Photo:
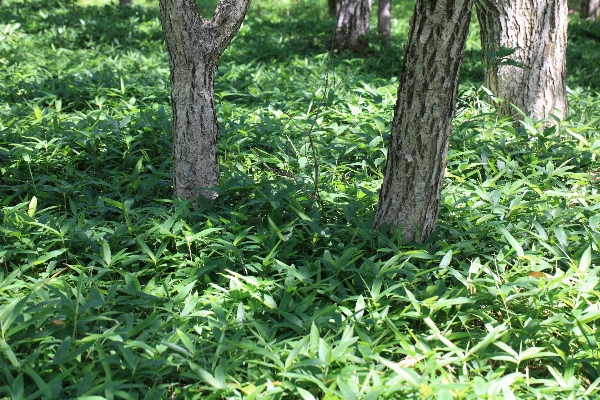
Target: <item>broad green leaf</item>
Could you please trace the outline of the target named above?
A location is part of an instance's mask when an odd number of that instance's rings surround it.
[[[364,315],[365,305],[364,296],[360,295],[357,300],[356,304],[355,305],[355,312],[354,316],[358,322],[361,320],[363,315]]]
[[[36,265],[42,264],[64,253],[67,249],[63,248],[64,249],[54,250],[43,254],[33,262],[34,267]]]
[[[214,377],[214,376],[194,362],[188,361],[188,364],[193,372],[194,372],[202,379],[207,383],[216,389],[224,389],[224,387],[219,380]]]
[[[215,369],[215,378],[219,383],[222,388],[226,387],[226,377],[223,369],[221,365],[218,365]]]
[[[401,367],[395,363],[393,363],[381,357],[378,357],[377,360],[392,370],[397,374],[405,381],[414,386],[418,386],[421,382],[421,379],[414,370],[407,368]]]
[[[191,243],[196,241],[199,239],[209,235],[212,233],[217,232],[222,230],[222,228],[208,228],[191,236],[186,236],[186,240]]]
[[[449,266],[452,259],[452,250],[448,250],[445,254],[440,262],[439,267],[441,270],[445,269]]]
[[[184,309],[180,312],[181,317],[185,317],[189,315],[192,311],[194,311],[199,300],[197,294],[194,294],[185,304]]]
[[[12,399],[24,399],[25,390],[24,387],[24,379],[23,374],[19,373],[12,383],[10,391],[11,393]]]
[[[194,345],[188,336],[183,332],[177,328],[176,333],[177,335],[186,349],[192,354],[194,354],[195,349]]]
[[[150,257],[152,261],[156,263],[157,260],[154,254],[148,246],[144,240],[141,235],[136,237],[136,241],[140,247],[141,250]]]
[[[112,260],[112,256],[110,246],[106,241],[102,243],[102,256],[106,266],[110,265]]]
[[[497,341],[499,342],[494,342],[494,345],[498,347],[503,350],[509,354],[514,358],[514,361],[515,363],[519,356],[518,353],[505,343],[501,342]]]
[[[36,393],[40,393],[49,398],[52,396],[51,389],[48,384],[44,381],[40,375],[27,364],[24,368],[25,373],[31,377],[35,383],[39,390]]]
[[[72,340],[72,338],[67,336],[57,348],[52,362],[54,364],[61,364],[65,355],[67,354],[70,349]]]
[[[34,217],[37,207],[37,197],[35,196],[33,196],[30,201],[28,207],[28,214],[30,217]]]
[[[503,227],[499,227],[500,232],[501,232],[516,252],[518,256],[520,258],[524,256],[524,252],[521,246],[518,242],[507,229]]]
[[[583,253],[580,260],[578,268],[580,272],[587,272],[587,271],[591,264],[592,256],[591,245],[587,247],[587,248]]]
[[[310,337],[306,336],[305,336],[297,343],[289,354],[285,361],[284,366],[285,370],[289,369],[291,365],[295,362],[297,357],[300,352],[306,349],[307,343]]]
[[[348,348],[358,341],[359,337],[353,336],[353,331],[352,327],[347,327],[344,332],[341,341],[334,348],[332,352],[332,359],[335,360],[343,356],[348,350]]]
[[[287,320],[296,326],[300,328],[303,328],[303,322],[296,316],[290,313],[282,311],[280,311],[280,314]]]
[[[131,329],[127,334],[128,338],[133,338],[135,335],[143,330],[147,327],[154,322],[159,315],[159,311],[155,311]]]
[[[241,303],[238,303],[237,311],[237,315],[236,315],[238,323],[243,323],[245,320],[245,312],[243,303],[239,302]]]
[[[319,347],[320,334],[318,329],[314,322],[313,322],[311,326],[310,337],[310,351],[314,353],[318,351]]]
[[[2,337],[6,333],[16,318],[20,316],[22,311],[26,304],[29,299],[30,295],[28,295],[20,299],[15,299],[9,304],[4,306],[0,313],[0,320],[2,332]]]
[[[485,337],[481,340],[477,341],[473,347],[467,352],[465,356],[468,357],[473,354],[475,354],[479,351],[483,351],[492,343],[502,336],[507,329],[506,323],[503,323],[491,329]]]
[[[304,400],[316,400],[316,398],[308,391],[300,387],[296,387],[296,389],[302,398]]]
[[[339,389],[343,395],[344,400],[358,400],[357,391],[358,388],[353,388],[342,376],[338,375],[336,382],[338,386]]]
[[[542,347],[531,347],[526,349],[519,354],[519,361],[521,361],[533,358],[537,356],[538,357],[539,357],[541,352],[546,348]]]
[[[576,319],[582,324],[587,324],[594,321],[598,319],[600,319],[600,310],[594,310],[586,313]]]
[[[590,227],[593,231],[597,230],[600,225],[600,214],[596,214],[596,215],[591,216],[588,221]]]
[[[277,304],[271,295],[267,294],[263,294],[263,299],[264,299],[263,303],[268,307],[272,309],[277,309]]]
[[[331,348],[323,338],[319,338],[319,345],[318,354],[319,358],[326,366],[330,365],[332,352]]]
[[[12,349],[8,343],[2,339],[0,339],[0,352],[5,353],[7,358],[13,367],[18,368],[20,367],[20,363],[17,358]]]

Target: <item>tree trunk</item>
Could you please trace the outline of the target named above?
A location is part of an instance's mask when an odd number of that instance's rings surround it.
[[[133,4],[132,0],[119,0],[120,4],[120,6],[132,5]]]
[[[340,47],[344,47],[354,51],[365,50],[368,46],[369,23],[371,4],[371,0],[341,0],[340,8],[337,19],[337,28],[336,41],[342,44]]]
[[[451,121],[455,112],[455,103],[460,70],[471,14],[472,0],[417,0],[412,18],[394,113],[385,176],[382,186],[373,229],[378,229],[385,224],[401,228],[404,241],[424,241],[436,228],[440,198],[446,164],[446,155],[452,126]]]
[[[185,199],[195,198],[200,194],[208,198],[216,198],[216,192],[209,190],[200,190],[212,188],[219,185],[219,169],[217,149],[218,137],[218,126],[215,111],[213,82],[218,60],[239,28],[250,4],[250,0],[221,0],[216,9],[212,19],[207,21],[200,16],[195,0],[160,0],[161,21],[170,63],[173,144],[173,183],[175,195]]]
[[[568,8],[566,0],[476,0],[476,7],[481,29],[481,39],[484,63],[488,65],[485,71],[485,84],[497,98],[505,100],[498,105],[498,112],[502,115],[513,115],[519,119],[519,114],[509,105],[512,103],[534,119],[541,119],[546,117],[557,109],[564,115],[567,110],[566,87],[566,57]],[[509,56],[513,60],[521,63],[523,67],[511,65],[499,65],[498,60],[494,55],[501,47],[515,49],[515,53]]]
[[[386,44],[389,44],[391,37],[391,0],[378,0],[378,23],[377,28],[378,32],[384,39]]]
[[[580,14],[580,18],[585,19],[590,19],[594,20],[595,19],[600,18],[600,0],[582,0],[581,3]]]

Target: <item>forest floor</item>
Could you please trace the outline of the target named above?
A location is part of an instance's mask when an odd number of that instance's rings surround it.
[[[217,200],[194,207],[173,197],[171,185],[171,141],[168,62],[155,2],[123,8],[87,3],[6,0],[0,10],[0,399],[59,398],[100,399],[184,398],[423,399],[596,398],[600,397],[599,308],[600,220],[600,23],[570,17],[568,57],[569,114],[550,129],[527,118],[521,126],[499,116],[485,98],[477,21],[473,20],[463,67],[437,231],[423,244],[403,243],[400,230],[393,237],[370,229],[383,176],[391,121],[412,2],[394,4],[393,45],[385,49],[375,35],[367,54],[329,53],[333,21],[326,16],[326,4],[315,0],[254,2],[240,31],[221,60],[216,78],[222,181]],[[319,204],[315,199],[313,178],[315,162],[319,164]],[[315,161],[307,133],[314,120]]]

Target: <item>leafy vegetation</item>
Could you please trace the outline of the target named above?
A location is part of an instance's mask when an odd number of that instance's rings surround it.
[[[172,199],[167,61],[156,7],[83,6],[56,1],[9,2],[0,8],[0,203],[0,397],[9,398],[151,399],[156,398],[300,398],[304,399],[453,398],[596,398],[600,393],[599,320],[599,208],[600,106],[598,72],[599,23],[571,20],[569,55],[570,114],[549,130],[528,119],[520,126],[495,114],[482,87],[476,23],[470,35],[437,232],[423,245],[402,242],[400,230],[394,237],[369,230],[385,165],[387,138],[411,4],[395,4],[394,47],[385,51],[374,38],[372,53],[360,58],[342,52],[329,59],[330,27],[324,3],[255,2],[241,31],[221,60],[216,85],[221,131],[220,153],[223,181],[217,201],[195,205]],[[318,158],[322,207],[316,202],[312,178],[314,163],[307,133],[319,103],[325,101],[313,132]],[[323,99],[326,74],[330,79],[329,95]]]

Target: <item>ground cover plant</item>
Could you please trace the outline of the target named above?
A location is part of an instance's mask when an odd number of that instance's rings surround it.
[[[476,21],[469,37],[437,232],[424,244],[418,245],[370,229],[386,158],[386,145],[411,3],[395,4],[392,48],[388,51],[373,38],[371,54],[329,53],[333,22],[326,17],[326,5],[315,2],[254,2],[242,28],[220,63],[216,83],[223,179],[218,199],[194,205],[174,199],[171,192],[169,74],[156,5],[147,2],[129,7],[56,1],[7,1],[0,9],[0,398],[152,399],[157,398],[299,398],[303,399],[456,398],[596,398],[599,394],[599,233],[600,107],[597,47],[600,41],[600,23],[572,18],[569,30],[569,116],[550,129],[526,118],[521,127],[496,115],[482,87]],[[321,101],[323,106],[312,131],[319,168],[319,198],[313,192],[314,159],[307,133]],[[331,85],[324,100],[326,74]]]

